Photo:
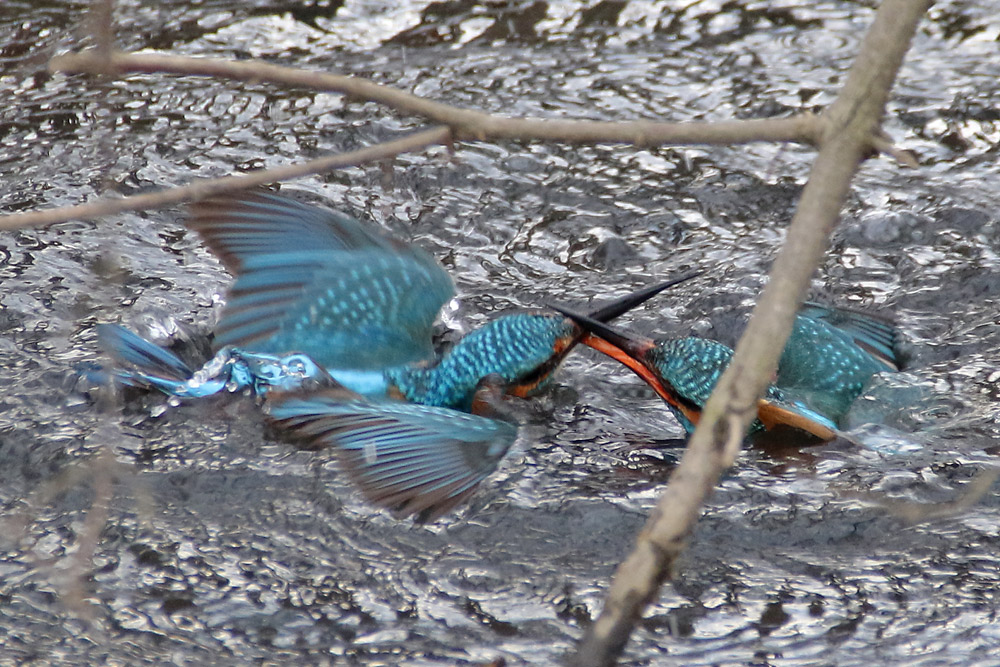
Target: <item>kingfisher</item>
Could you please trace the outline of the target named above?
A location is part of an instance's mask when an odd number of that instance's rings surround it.
[[[792,330],[779,361],[775,377],[758,403],[757,416],[750,428],[752,432],[784,426],[794,427],[826,442],[838,436],[838,424],[876,373],[899,371],[900,359],[896,352],[897,332],[890,322],[880,317],[851,310],[806,302],[796,316]],[[552,306],[587,331],[583,343],[617,360],[635,372],[663,399],[687,433],[693,432],[705,403],[732,358],[733,350],[719,341],[696,337],[677,337],[652,339],[616,329],[593,319],[558,306]]]
[[[328,385],[330,380],[359,394],[470,411],[478,385],[485,378],[504,384],[506,394],[525,398],[541,390],[583,333],[568,317],[540,310],[500,316],[465,336],[441,356],[436,358],[431,344],[433,323],[443,305],[456,294],[448,273],[423,249],[371,231],[354,218],[271,193],[251,193],[210,199],[193,205],[187,226],[196,231],[236,279],[226,295],[226,306],[214,331],[215,356],[197,371],[170,352],[117,325],[98,326],[99,344],[121,365],[134,368],[115,374],[123,384],[148,386],[178,397],[198,397],[246,388],[261,395],[272,389],[293,390],[310,381]],[[694,272],[633,292],[589,314],[594,320],[610,321],[666,289],[701,274]]]
[[[447,272],[424,250],[369,229],[354,218],[269,192],[217,197],[194,204],[186,226],[197,232],[235,278],[214,335],[215,356],[196,371],[175,354],[115,324],[98,327],[99,342],[122,367],[112,374],[121,384],[153,388],[175,397],[197,397],[245,388],[266,399],[265,410],[276,424],[320,444],[334,445],[347,469],[372,501],[428,521],[459,504],[495,467],[514,440],[517,428],[505,420],[504,400],[529,397],[545,386],[558,366],[585,333],[572,319],[553,312],[537,311],[503,315],[466,335],[438,358],[432,347],[432,325],[442,307],[456,294]],[[699,275],[696,271],[631,293],[591,313],[595,321],[609,321],[669,287]]]

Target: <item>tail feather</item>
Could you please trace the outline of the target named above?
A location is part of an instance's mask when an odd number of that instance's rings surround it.
[[[183,382],[191,378],[195,371],[173,353],[143,338],[119,325],[98,325],[97,330],[99,344],[112,358],[118,365],[130,367],[135,370],[119,370],[118,375],[122,381],[135,380],[137,375],[146,379],[157,379],[169,382]]]

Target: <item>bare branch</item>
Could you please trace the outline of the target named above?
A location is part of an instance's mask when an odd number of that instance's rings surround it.
[[[735,144],[764,141],[793,142],[816,145],[820,128],[814,115],[804,114],[789,118],[760,119],[714,122],[671,123],[647,121],[619,122],[507,118],[439,103],[361,78],[288,68],[259,61],[234,61],[147,53],[139,54],[117,53],[111,57],[111,66],[118,74],[137,73],[166,73],[227,78],[249,82],[267,82],[343,94],[359,99],[380,103],[399,111],[451,126],[455,140],[495,140],[554,141],[573,143],[624,143],[638,146],[700,144]],[[91,51],[54,57],[50,63],[51,71],[70,73],[105,72],[107,63]]]
[[[450,131],[445,127],[436,127],[398,139],[348,153],[320,158],[306,163],[250,172],[244,175],[202,180],[183,186],[159,192],[131,196],[118,199],[104,199],[74,206],[0,216],[0,231],[49,225],[72,220],[93,219],[125,211],[150,209],[188,202],[227,192],[235,191],[350,166],[374,162],[449,141]]]
[[[94,620],[93,608],[88,602],[87,584],[90,579],[90,573],[94,556],[100,543],[102,533],[106,527],[110,512],[110,505],[113,495],[114,470],[116,465],[110,441],[105,441],[100,448],[95,460],[91,462],[93,493],[93,499],[77,537],[77,549],[71,560],[66,579],[63,597],[68,607],[76,612],[79,617],[90,621]]]
[[[919,164],[915,155],[910,151],[901,149],[894,145],[888,137],[881,132],[872,138],[872,144],[873,148],[881,153],[888,155],[894,158],[900,165],[911,168],[918,168]]]
[[[300,177],[346,166],[375,162],[440,143],[450,145],[457,140],[483,141],[488,140],[555,141],[571,143],[624,143],[638,146],[698,144],[735,144],[762,141],[794,142],[817,145],[824,132],[824,119],[808,113],[788,118],[696,123],[668,123],[648,121],[618,122],[505,118],[442,104],[360,78],[306,71],[255,61],[235,61],[154,54],[108,53],[109,2],[95,0],[93,22],[102,48],[54,57],[50,63],[51,70],[69,73],[125,74],[158,72],[230,78],[250,82],[266,81],[332,92],[381,103],[399,111],[419,115],[449,126],[418,133],[408,138],[338,156],[243,175],[203,181],[167,191],[98,201],[70,207],[0,216],[0,230],[43,226],[75,219],[92,219],[124,211],[163,207],[222,193]],[[869,145],[911,164],[913,158],[894,148],[885,138],[873,136]]]
[[[739,453],[739,444],[754,414],[744,408],[761,396],[775,367],[810,279],[824,252],[852,178],[878,130],[890,88],[921,16],[930,4],[929,0],[887,0],[881,5],[840,95],[824,116],[827,123],[822,144],[784,244],[774,264],[768,284],[730,364],[705,407],[696,430],[681,461],[637,541],[634,550],[619,567],[603,610],[586,634],[571,662],[584,666],[613,664],[624,648],[633,625],[670,571],[683,549],[703,506],[721,475]]]
[[[937,520],[952,517],[969,508],[983,498],[1000,476],[1000,469],[993,467],[987,467],[982,469],[967,483],[963,492],[950,502],[934,503],[917,502],[888,498],[885,494],[870,492],[853,492],[845,495],[877,504],[889,513],[910,524]]]
[[[112,73],[108,66],[108,62],[114,51],[114,29],[113,16],[114,4],[113,0],[93,0],[87,18],[87,26],[94,43],[95,73],[108,74]]]

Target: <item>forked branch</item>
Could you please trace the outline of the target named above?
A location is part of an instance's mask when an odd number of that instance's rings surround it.
[[[594,144],[617,143],[641,146],[705,144],[728,145],[763,141],[794,142],[816,145],[821,131],[812,114],[802,114],[795,117],[711,122],[606,121],[509,118],[443,104],[361,78],[291,68],[254,60],[246,61],[191,57],[154,53],[113,53],[109,60],[92,51],[55,56],[50,63],[50,70],[66,73],[93,73],[125,75],[132,73],[161,73],[222,78],[254,83],[267,82],[303,89],[344,94],[353,99],[380,103],[397,111],[451,127],[455,141],[488,141],[511,140]]]

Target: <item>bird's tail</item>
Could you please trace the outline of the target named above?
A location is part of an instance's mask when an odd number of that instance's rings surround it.
[[[97,326],[97,334],[100,347],[110,356],[114,363],[114,368],[110,369],[98,368],[87,371],[86,375],[90,380],[102,383],[110,380],[125,386],[156,389],[169,394],[176,394],[179,387],[184,385],[194,376],[194,370],[186,363],[173,353],[155,344],[119,325],[110,325],[106,324]]]
[[[99,325],[97,329],[98,341],[101,347],[119,364],[135,367],[138,371],[152,375],[158,375],[171,380],[188,380],[195,372],[182,360],[173,353],[159,346],[119,325]]]
[[[292,391],[310,387],[321,387],[335,384],[327,372],[306,355],[297,353],[285,356],[252,353],[228,346],[221,349],[199,369],[195,370],[173,353],[118,325],[99,325],[98,330],[98,342],[114,362],[114,368],[110,370],[101,367],[85,369],[81,375],[97,385],[111,381],[123,386],[151,389],[180,398],[199,398],[223,392],[235,392],[247,389],[259,396],[271,391]]]

